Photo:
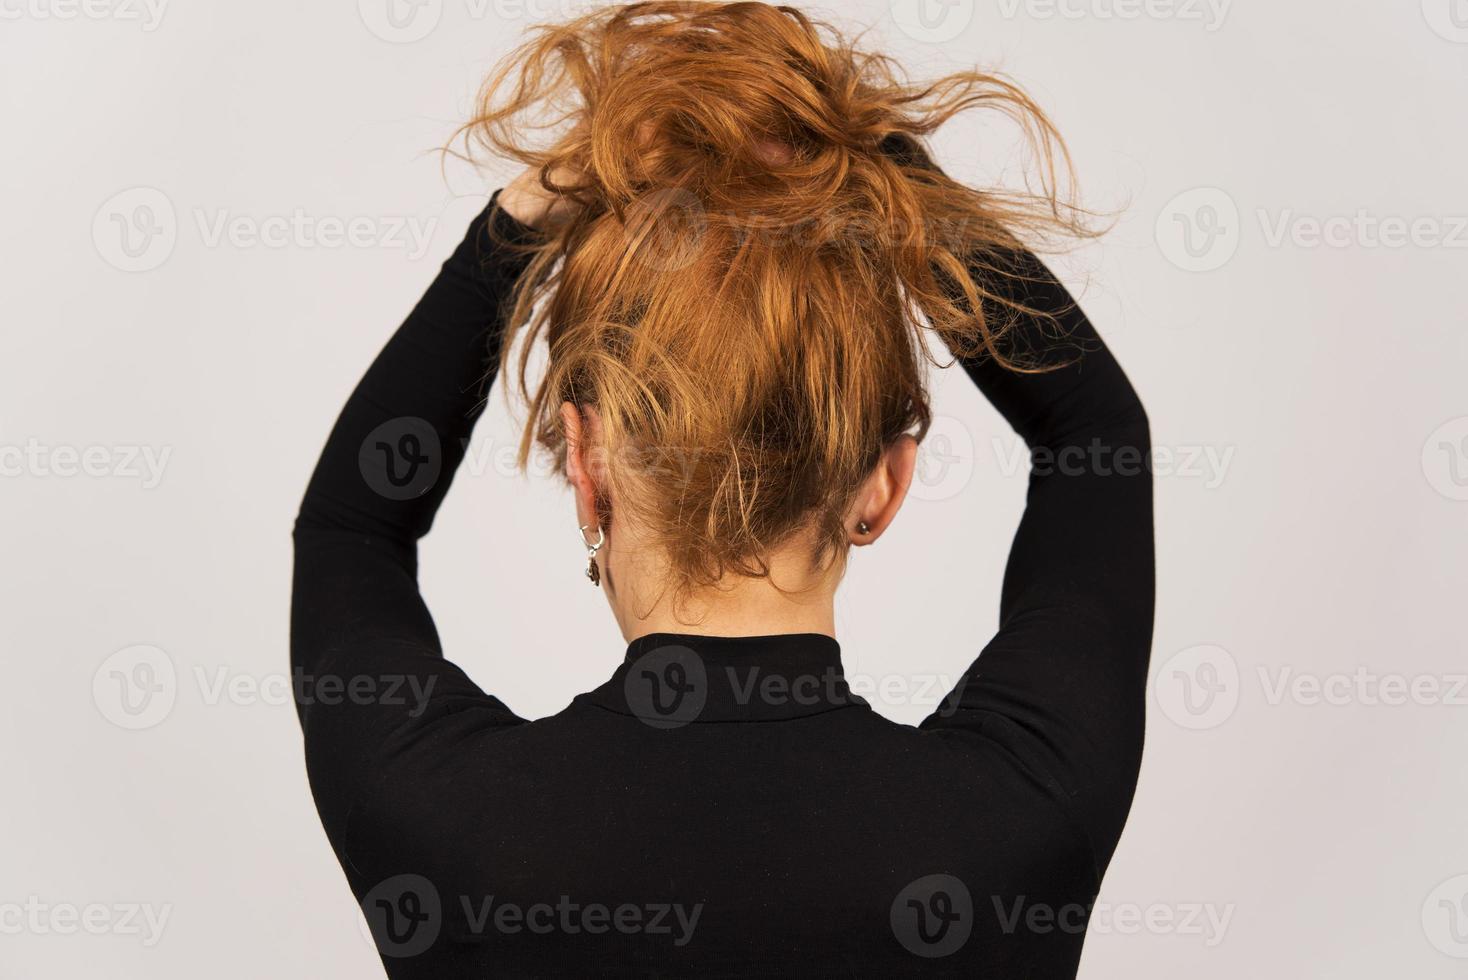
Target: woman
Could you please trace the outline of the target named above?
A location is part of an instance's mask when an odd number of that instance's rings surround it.
[[[1020,243],[1022,236],[1082,229],[1049,184],[1035,197],[964,188],[931,165],[919,140],[964,107],[996,106],[1031,130],[1048,180],[1057,143],[1045,117],[1012,85],[971,72],[920,90],[796,11],[759,4],[650,3],[608,10],[541,32],[490,83],[471,133],[529,168],[494,197],[346,404],[313,475],[297,524],[292,643],[311,786],[326,830],[392,976],[1074,975],[1091,904],[1127,816],[1140,759],[1153,589],[1148,421],[1126,378],[1065,290]],[[553,717],[527,723],[445,658],[416,585],[416,553],[462,457],[485,388],[519,334],[547,344],[543,375],[518,361],[531,412],[522,454],[537,440],[554,453],[573,489],[589,582],[603,590],[628,646],[612,676]],[[917,728],[889,723],[850,692],[842,678],[832,603],[849,547],[873,547],[899,512],[929,415],[921,368],[934,334],[1034,451],[1028,503],[1005,573],[999,628],[939,711]],[[531,114],[552,107],[562,116],[548,150],[522,145]]]

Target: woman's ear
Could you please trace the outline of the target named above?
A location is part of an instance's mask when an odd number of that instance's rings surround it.
[[[573,403],[565,401],[560,408],[560,418],[565,439],[566,475],[574,493],[578,526],[598,525],[599,521],[596,504],[597,496],[597,486],[592,465],[593,445],[590,437],[594,421],[584,415]]]
[[[847,516],[849,539],[854,545],[867,545],[875,542],[892,522],[904,501],[914,473],[918,446],[916,439],[904,433],[885,448],[873,470],[863,483]]]

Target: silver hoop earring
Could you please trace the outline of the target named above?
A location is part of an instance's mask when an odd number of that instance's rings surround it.
[[[866,535],[870,533],[870,526],[864,521],[859,521],[856,527],[857,533],[861,535]]]
[[[588,541],[585,533],[587,529],[594,525],[584,525],[579,528],[583,544],[588,550],[588,559],[585,574],[594,587],[599,585],[600,579],[600,573],[596,559],[597,552],[603,546],[605,539],[604,531],[598,523],[598,539],[594,544]]]

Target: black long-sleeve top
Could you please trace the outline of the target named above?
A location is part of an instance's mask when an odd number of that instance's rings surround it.
[[[1001,978],[1074,976],[1088,913],[1124,824],[1139,768],[1154,592],[1148,420],[1127,379],[1066,291],[1037,260],[1022,256],[1024,301],[1055,314],[1069,341],[1061,370],[1018,375],[987,360],[962,366],[1033,451],[1027,506],[1008,559],[996,632],[941,708],[916,728],[886,721],[845,687],[837,641],[819,634],[724,638],[660,634],[635,639],[611,677],[552,717],[526,722],[445,657],[416,582],[416,541],[427,532],[463,455],[496,353],[504,299],[524,265],[488,232],[513,240],[529,232],[490,203],[351,396],[328,440],[297,519],[291,648],[310,785],[328,836],[393,978],[524,976],[954,975]],[[1023,322],[1015,339],[1040,351],[1054,330]]]

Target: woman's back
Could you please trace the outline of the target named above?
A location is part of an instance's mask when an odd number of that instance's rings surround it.
[[[661,635],[634,643],[627,662],[607,681],[554,717],[528,723],[512,717],[496,699],[475,691],[451,666],[414,675],[435,693],[397,709],[317,708],[310,750],[325,768],[385,732],[356,788],[317,801],[394,977],[633,975],[898,975],[916,971],[950,975],[1059,976],[1074,972],[1100,871],[1087,828],[1054,777],[1040,768],[1032,740],[1000,716],[942,708],[919,729],[886,721],[846,689],[834,640],[812,635],[730,639]]]
[[[941,175],[912,136],[937,124],[905,114],[927,96],[864,74],[851,50],[825,49],[798,15],[759,4],[656,4],[673,28],[595,14],[587,31],[552,33],[536,52],[602,52],[585,116],[560,148],[489,204],[347,402],[324,449],[297,518],[291,643],[309,776],[321,818],[392,977],[861,975],[1072,976],[1091,906],[1125,821],[1139,766],[1154,594],[1148,420],[1124,373],[1059,281],[1003,229],[1004,208]],[[417,583],[417,541],[431,529],[513,332],[533,311],[548,346],[546,377],[533,395],[530,433],[554,451],[572,486],[592,584],[604,591],[629,647],[612,677],[553,717],[527,723],[446,659]],[[834,597],[849,547],[874,545],[899,510],[930,413],[920,367],[931,330],[1032,451],[1029,493],[998,601],[998,628],[962,609],[976,661],[919,729],[887,722],[847,690],[834,629]],[[665,82],[664,61],[688,75],[664,94],[688,108],[671,121],[597,112]],[[743,203],[847,219],[808,239],[784,224],[753,228]],[[751,45],[783,87],[758,72],[697,83]],[[1030,104],[994,80],[974,75],[953,84],[1023,112]],[[662,205],[671,189],[693,197],[702,222],[670,225]],[[526,201],[525,188],[575,206],[561,226]],[[556,160],[574,163],[574,191],[549,187]],[[635,86],[615,77],[627,59],[645,58]]]

